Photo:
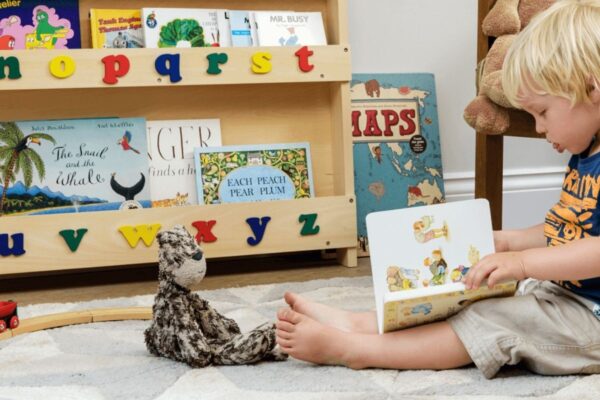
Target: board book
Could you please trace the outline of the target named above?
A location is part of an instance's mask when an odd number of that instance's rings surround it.
[[[91,9],[90,14],[91,36],[93,48],[144,48],[144,42],[143,31],[141,21],[141,13],[140,9]]]
[[[175,47],[179,48],[202,47],[227,47],[231,45],[231,38],[229,30],[229,22],[226,16],[226,10],[191,8],[142,8],[142,19],[145,43],[146,48],[168,48]]]
[[[193,205],[198,204],[196,185],[196,169],[194,165],[194,148],[221,146],[221,132],[219,119],[200,119],[198,120],[177,120],[147,121],[147,131],[149,166],[152,207],[163,207]]]
[[[49,1],[29,0],[3,1],[0,5],[0,50],[25,49],[29,50],[77,48],[81,47],[79,8],[79,0],[55,0]]]
[[[466,290],[462,279],[481,258],[495,251],[489,204],[485,198],[427,206],[377,212],[367,215],[367,227],[371,251],[371,263],[379,334],[408,327],[445,319],[458,312],[472,302],[491,297],[512,295],[516,289],[516,282],[503,282],[490,289],[485,282],[477,290]]]
[[[311,160],[310,145],[307,141],[300,143],[292,143],[196,148],[194,152],[194,158],[196,169],[198,199],[200,204],[213,204],[297,199],[314,197],[314,189]]]
[[[270,11],[258,11],[253,13],[253,20],[256,26],[258,46],[296,46],[327,45],[327,41],[321,12],[292,12]]]
[[[5,156],[0,160],[3,178],[1,188],[3,195],[0,201],[0,208],[4,215],[32,215],[150,208],[150,191],[147,177],[148,163],[146,143],[145,120],[141,118],[106,119],[94,119],[0,122],[0,149]]]
[[[427,205],[444,202],[445,198],[435,84],[434,75],[429,73],[396,73],[382,74],[352,74],[351,91],[351,114],[355,188],[357,203],[357,241],[360,254],[368,255],[369,251],[366,222],[366,215],[372,212]]]

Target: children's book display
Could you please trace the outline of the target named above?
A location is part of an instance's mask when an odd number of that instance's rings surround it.
[[[142,8],[142,18],[145,43],[146,48],[161,48],[178,47],[182,48],[197,47],[223,47],[230,46],[229,24],[225,17],[225,10],[203,9],[165,8]],[[221,32],[227,33],[221,36]]]
[[[227,14],[229,19],[231,38],[231,43],[233,47],[248,47],[257,46],[256,39],[256,33],[251,22],[251,11],[235,10],[230,10]]]
[[[164,207],[190,205],[198,204],[196,185],[196,170],[194,164],[194,148],[221,146],[221,132],[219,119],[207,119],[203,120],[183,120],[147,121],[147,132],[150,182],[152,207]]]
[[[394,74],[353,74],[351,85],[351,111],[355,188],[357,202],[358,244],[364,255],[369,254],[369,241],[367,237],[366,216],[371,212],[441,203],[445,200],[434,75],[426,73],[409,74],[398,73]]]
[[[274,200],[298,199],[314,197],[314,193],[310,149],[309,143],[287,143],[283,144],[237,146],[228,146],[212,148],[196,148],[194,152],[196,171],[199,204],[214,204]]]
[[[327,41],[324,28],[322,16],[320,12],[286,12],[258,11],[254,13],[254,18],[259,46],[295,46],[318,45],[326,45]]]
[[[91,9],[90,14],[91,36],[93,48],[140,48],[144,47],[144,39],[141,18],[141,9]]]
[[[50,1],[28,0],[20,0],[18,1],[5,1],[0,4],[0,50],[26,49],[31,50],[48,49],[81,48],[79,13],[79,5],[78,0],[56,0]]]
[[[2,197],[0,201],[0,209],[4,215],[33,215],[143,208],[150,207],[150,194],[149,183],[146,179],[148,164],[144,119],[82,119],[71,120],[0,122],[0,157],[2,176]]]
[[[379,334],[412,326],[445,319],[475,301],[490,297],[512,295],[516,289],[516,282],[503,282],[490,289],[485,282],[476,290],[466,290],[462,279],[481,258],[494,252],[494,241],[488,200],[483,199],[472,200],[370,213],[366,219],[371,252],[371,263]]]

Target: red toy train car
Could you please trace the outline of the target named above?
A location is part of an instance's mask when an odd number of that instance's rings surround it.
[[[17,313],[17,303],[13,301],[9,301],[5,302],[0,302],[0,334],[8,329],[6,328],[14,329],[19,326],[19,319]]]

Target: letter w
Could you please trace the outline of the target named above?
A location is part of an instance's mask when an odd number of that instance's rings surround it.
[[[127,241],[131,248],[136,248],[141,238],[147,247],[151,246],[157,234],[161,227],[161,224],[153,224],[151,225],[138,225],[134,227],[130,226],[123,226],[119,228],[119,232],[120,231]]]

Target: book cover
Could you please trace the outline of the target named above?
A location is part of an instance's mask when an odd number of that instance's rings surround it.
[[[219,21],[223,22],[219,15],[224,13],[224,10],[189,8],[142,8],[142,17],[145,42],[145,48],[161,48],[178,47],[182,48],[197,47],[213,47],[226,46],[230,43],[228,31],[221,34],[219,30]]]
[[[0,50],[25,49],[33,50],[40,49],[53,49],[76,48],[81,48],[79,9],[78,0],[56,0],[50,1],[28,0],[10,0],[0,3]]]
[[[358,247],[362,255],[369,254],[369,243],[367,235],[366,216],[372,212],[445,202],[445,198],[434,75],[426,73],[411,74],[399,73],[394,74],[353,74],[351,85],[351,113],[357,219]]]
[[[229,10],[228,12],[231,36],[231,42],[233,47],[251,47],[256,45],[253,39],[253,29],[250,18],[250,12],[241,10]]]
[[[144,47],[144,40],[141,19],[141,11],[137,9],[91,9],[90,14],[91,36],[93,48],[140,48]]]
[[[322,16],[320,12],[292,12],[270,11],[256,11],[254,15],[255,24],[257,32],[258,46],[294,46],[317,45],[327,45],[327,41]]]
[[[0,167],[2,171],[2,195],[0,207],[4,215],[26,214],[31,215],[113,210],[150,207],[150,191],[147,179],[148,165],[144,119],[92,119],[4,122],[0,123]]]
[[[466,290],[462,280],[472,266],[485,256],[494,252],[493,232],[488,200],[483,199],[471,200],[370,213],[366,219],[371,252],[371,263],[379,333],[385,332],[444,319],[459,311],[471,302],[492,296],[512,295],[516,288],[516,282],[501,283],[490,290],[485,283],[478,290]]]
[[[283,143],[277,144],[234,146],[226,146],[214,148],[196,148],[194,152],[196,170],[198,198],[200,204],[212,204],[259,201],[296,199],[314,197],[312,169],[309,143]]]
[[[147,131],[149,166],[149,171],[152,207],[164,207],[190,205],[198,204],[196,185],[196,170],[194,164],[194,148],[221,146],[221,132],[219,119],[205,119],[203,120],[181,120],[147,121]]]

